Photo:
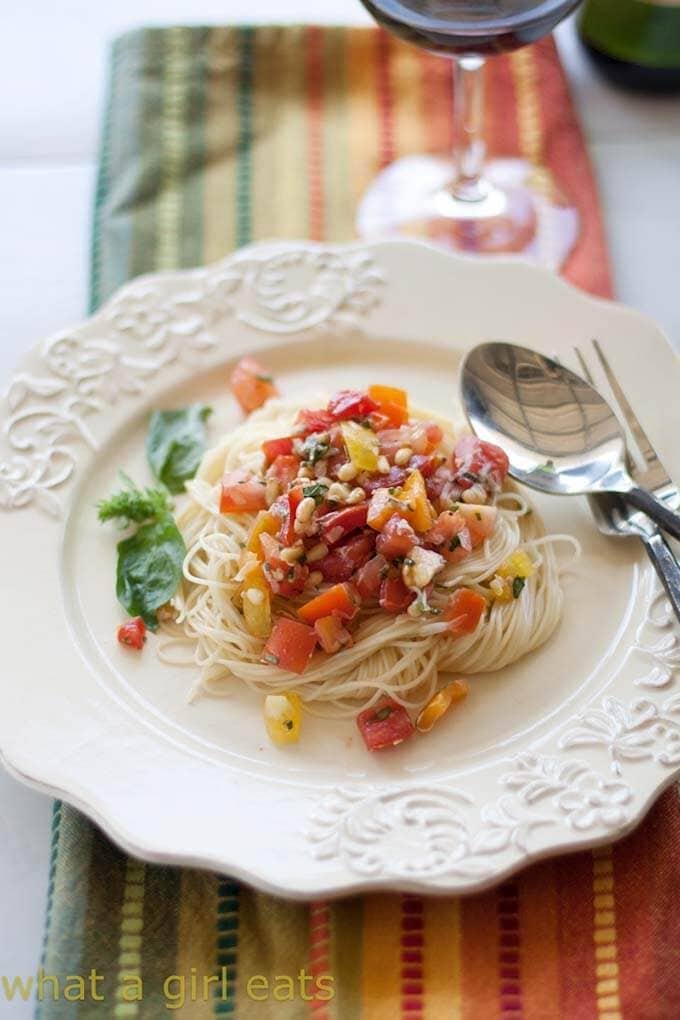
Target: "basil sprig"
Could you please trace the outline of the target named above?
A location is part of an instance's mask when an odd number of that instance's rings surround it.
[[[206,421],[213,410],[208,406],[196,404],[182,409],[155,411],[151,416],[147,441],[147,456],[153,475],[175,495],[184,491],[186,481],[194,477],[199,466],[207,444]]]
[[[181,582],[183,561],[186,554],[186,546],[172,515],[172,507],[166,494],[162,490],[151,489],[141,490],[129,479],[124,476],[125,488],[99,504],[98,511],[100,521],[116,519],[126,528],[137,526],[135,531],[118,543],[116,590],[119,601],[131,616],[140,616],[152,631],[158,628],[157,610],[174,596]]]

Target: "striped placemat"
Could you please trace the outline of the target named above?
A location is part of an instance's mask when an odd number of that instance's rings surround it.
[[[337,1020],[488,1020],[663,1019],[678,1016],[680,923],[677,903],[680,814],[674,790],[662,798],[636,833],[617,845],[536,865],[490,892],[462,899],[377,894],[303,906],[259,894],[225,876],[149,865],[127,858],[74,809],[56,803],[41,985],[34,986],[41,1020],[101,1017],[159,1018],[170,1012],[190,1020],[214,1017]],[[417,151],[445,152],[451,147],[450,70],[446,62],[401,45],[379,31],[312,27],[151,29],[125,36],[116,45],[102,146],[93,243],[92,303],[95,307],[125,279],[138,273],[208,262],[253,239],[280,237],[350,239],[357,199],[379,168],[401,155]],[[489,64],[487,97],[491,152],[516,153],[549,167],[580,210],[584,232],[564,271],[571,280],[594,293],[609,294],[610,283],[595,188],[555,48],[550,40]],[[216,808],[229,824],[228,790]]]

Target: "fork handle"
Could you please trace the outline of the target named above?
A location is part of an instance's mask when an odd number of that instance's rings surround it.
[[[632,487],[621,493],[625,501],[631,504],[644,512],[669,534],[680,540],[680,516],[646,490],[636,486]]]
[[[660,531],[654,530],[649,533],[640,530],[639,535],[645,545],[646,550],[652,562],[670,601],[677,618],[680,622],[680,565]]]

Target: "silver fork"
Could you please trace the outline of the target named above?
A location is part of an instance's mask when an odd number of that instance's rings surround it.
[[[588,497],[590,506],[599,529],[602,533],[618,537],[637,537],[641,539],[669,598],[677,617],[680,621],[680,566],[665,538],[657,526],[643,513],[633,510],[620,496],[599,494]],[[604,373],[616,403],[634,438],[644,462],[644,468],[638,468],[628,451],[628,466],[631,474],[638,484],[654,491],[657,495],[676,509],[680,503],[680,492],[672,482],[630,404],[597,340],[592,340],[595,355]],[[584,376],[591,385],[597,386],[582,351],[576,346],[574,350]]]

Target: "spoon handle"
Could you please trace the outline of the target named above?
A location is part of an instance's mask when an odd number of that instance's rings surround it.
[[[637,486],[633,486],[621,494],[626,501],[644,512],[664,530],[675,538],[680,540],[680,516],[663,503],[652,496],[650,492]]]
[[[680,621],[680,566],[673,553],[658,529],[642,530],[639,533],[649,556],[662,583],[678,621]]]

